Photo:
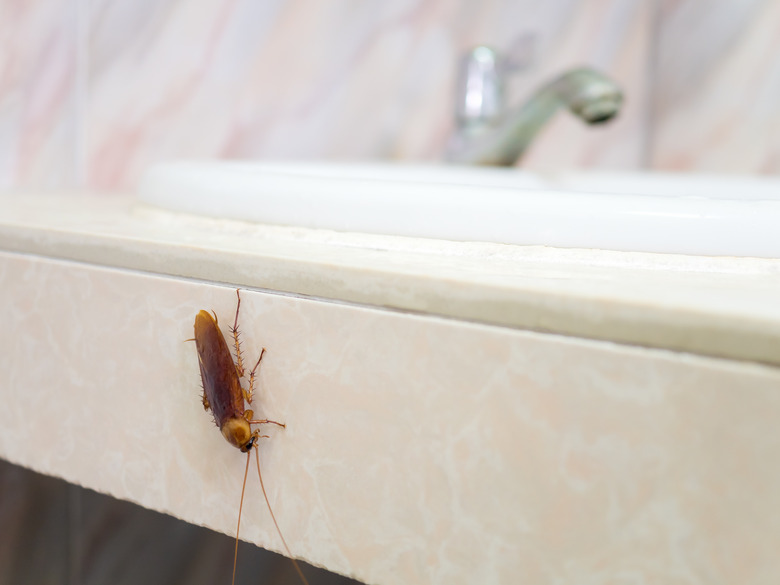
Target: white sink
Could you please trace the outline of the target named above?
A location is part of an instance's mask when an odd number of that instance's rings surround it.
[[[314,228],[454,240],[683,254],[780,258],[780,180],[772,178],[645,173],[533,173],[515,169],[387,164],[208,162],[191,161],[163,164],[147,170],[140,184],[139,197],[144,202],[170,210],[256,222]]]

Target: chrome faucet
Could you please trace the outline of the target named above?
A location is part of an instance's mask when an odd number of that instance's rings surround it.
[[[451,162],[481,165],[511,166],[521,157],[538,132],[560,108],[565,107],[588,124],[599,124],[612,119],[619,111],[623,98],[620,88],[611,80],[598,71],[585,67],[570,70],[542,87],[520,107],[509,111],[503,103],[504,78],[511,69],[493,49],[480,45],[469,52],[463,62],[458,87],[456,115],[456,130],[447,148],[446,158]]]

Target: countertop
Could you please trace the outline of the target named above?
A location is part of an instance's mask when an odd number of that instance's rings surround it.
[[[445,241],[339,232],[205,218],[163,211],[143,205],[126,196],[56,195],[11,195],[0,198],[0,248],[9,251],[284,292],[295,295],[439,316],[481,323],[776,365],[780,364],[780,259],[706,257]]]

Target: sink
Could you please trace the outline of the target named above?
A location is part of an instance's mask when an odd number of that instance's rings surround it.
[[[143,176],[139,186],[140,201],[173,211],[263,223],[333,230],[464,241],[699,255],[780,258],[780,180],[774,178],[647,173],[591,173],[577,172],[537,173],[524,170],[440,165],[225,162],[183,161],[152,166]]]

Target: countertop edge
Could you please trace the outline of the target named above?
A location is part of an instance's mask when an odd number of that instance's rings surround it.
[[[47,197],[44,211],[28,198],[2,198],[0,204],[9,211],[0,221],[0,250],[221,283],[289,294],[496,325],[780,366],[780,313],[770,303],[771,289],[780,290],[780,260],[752,259],[692,259],[696,279],[685,268],[685,260],[664,255],[609,253],[603,251],[532,252],[513,246],[417,241],[401,238],[323,234],[308,230],[191,217],[139,208],[130,197]],[[648,289],[669,290],[656,303]],[[704,292],[710,304],[696,305],[696,295]],[[634,256],[646,263],[637,268]],[[596,261],[588,263],[588,252]]]

